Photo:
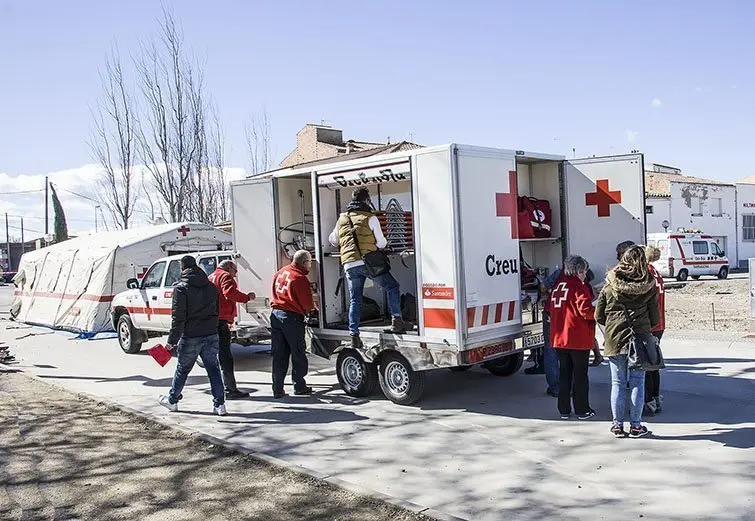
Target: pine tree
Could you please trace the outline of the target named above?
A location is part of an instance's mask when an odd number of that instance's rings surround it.
[[[52,194],[52,199],[54,214],[54,230],[53,243],[56,243],[68,240],[68,233],[66,219],[64,211],[53,184],[50,182],[50,187]]]

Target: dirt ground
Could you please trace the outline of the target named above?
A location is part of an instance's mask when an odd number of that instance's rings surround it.
[[[710,281],[690,282],[680,287],[673,283],[667,283],[666,296],[666,330],[710,330],[736,332],[749,332],[749,299],[748,280],[745,278],[720,281]]]
[[[265,464],[245,455],[193,439],[183,434],[64,391],[18,373],[0,371],[0,519],[24,521],[49,520],[120,520],[175,521],[242,520],[297,520],[424,521],[428,518],[287,470]]]

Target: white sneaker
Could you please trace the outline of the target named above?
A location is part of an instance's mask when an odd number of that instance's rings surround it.
[[[177,412],[178,410],[178,404],[176,403],[174,404],[170,403],[169,397],[165,395],[160,395],[159,400],[158,398],[158,403],[166,408],[170,411],[173,412]]]
[[[221,404],[220,406],[214,407],[213,408],[213,412],[219,416],[225,416],[228,414],[227,411],[225,404]]]

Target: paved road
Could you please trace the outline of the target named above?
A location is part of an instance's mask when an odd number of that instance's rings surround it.
[[[236,351],[240,384],[253,392],[251,400],[230,403],[230,416],[221,419],[209,415],[209,388],[200,368],[191,374],[181,415],[168,413],[155,402],[156,395],[168,389],[173,365],[160,369],[148,355],[124,355],[113,340],[76,341],[64,334],[34,329],[1,329],[0,339],[14,344],[25,369],[65,388],[102,397],[195,431],[206,433],[306,468],[424,506],[473,520],[602,519],[752,520],[755,479],[755,367],[752,345],[707,341],[663,339],[668,365],[663,378],[666,412],[649,422],[655,436],[639,440],[615,440],[609,436],[609,375],[607,367],[591,369],[591,401],[599,413],[594,422],[558,421],[554,399],[545,396],[543,378],[520,374],[500,379],[478,370],[458,374],[442,371],[429,374],[426,398],[415,407],[399,407],[382,398],[355,400],[340,392],[330,363],[312,360],[315,397],[275,401],[270,394],[269,356],[246,349]],[[30,333],[39,335],[14,340]]]

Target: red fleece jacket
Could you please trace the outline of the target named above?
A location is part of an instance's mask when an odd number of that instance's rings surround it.
[[[246,303],[250,300],[249,295],[241,292],[238,288],[235,278],[228,272],[218,267],[209,277],[210,282],[214,284],[218,289],[219,299],[219,320],[233,323],[237,313],[237,303]]]
[[[594,307],[592,303],[592,293],[578,277],[562,275],[557,280],[553,287],[550,297],[550,327],[551,345],[555,348],[591,350],[595,341],[595,332]]]
[[[274,277],[272,287],[272,292],[273,298],[271,306],[274,309],[293,312],[305,315],[314,309],[314,305],[312,293],[309,281],[307,277],[308,272],[293,263],[278,271]]]

